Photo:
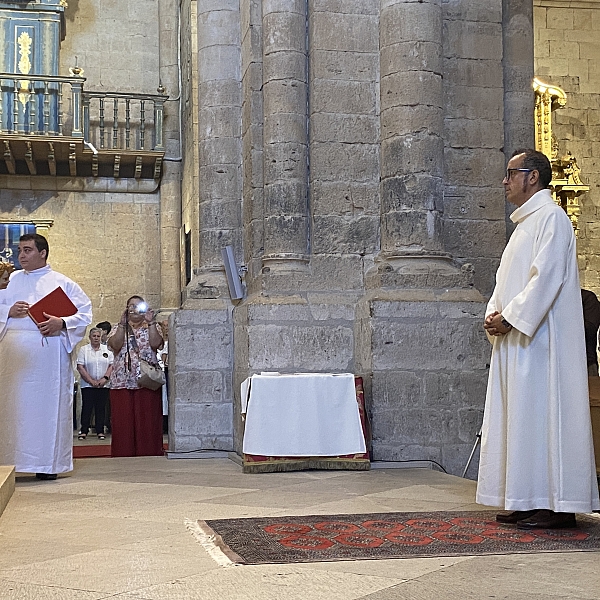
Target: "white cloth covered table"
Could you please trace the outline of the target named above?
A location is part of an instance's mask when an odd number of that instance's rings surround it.
[[[241,385],[242,413],[246,413],[246,424],[242,450],[246,454],[268,456],[339,456],[367,452],[356,398],[355,379],[353,374],[292,374],[264,373],[247,378]]]

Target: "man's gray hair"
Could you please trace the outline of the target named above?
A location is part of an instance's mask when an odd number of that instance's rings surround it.
[[[98,332],[102,335],[104,333],[102,329],[97,327],[92,327],[94,328],[91,328],[88,335],[91,336],[93,332]]]

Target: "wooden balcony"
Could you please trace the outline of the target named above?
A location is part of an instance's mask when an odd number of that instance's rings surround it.
[[[38,76],[9,73],[0,73],[0,174],[38,176],[101,177],[147,179],[160,179],[165,151],[163,139],[163,111],[167,95],[123,94],[116,92],[85,92],[83,77]]]

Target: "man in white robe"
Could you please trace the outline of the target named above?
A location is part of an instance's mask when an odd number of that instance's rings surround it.
[[[37,234],[26,234],[20,238],[18,256],[23,270],[12,273],[7,289],[0,291],[0,464],[14,465],[17,472],[35,473],[39,480],[56,479],[57,474],[71,471],[73,467],[72,452],[73,421],[72,412],[74,375],[70,355],[83,337],[92,318],[91,301],[76,283],[62,274],[53,271],[46,262],[49,249],[45,238]],[[76,315],[60,318],[46,314],[47,320],[36,325],[27,312],[29,306],[55,290],[59,285],[78,309]]]
[[[569,218],[553,201],[548,186],[552,175],[549,161],[542,153],[531,150],[518,150],[509,161],[504,183],[507,200],[518,207],[510,217],[517,225],[504,251],[497,273],[496,286],[487,308],[484,327],[493,345],[482,432],[480,464],[476,500],[482,504],[503,507],[511,512],[495,517],[501,523],[516,523],[519,529],[576,527],[575,513],[600,509],[591,431],[584,332],[575,238]]]

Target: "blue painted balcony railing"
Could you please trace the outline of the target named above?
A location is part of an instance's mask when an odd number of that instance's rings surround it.
[[[10,73],[0,73],[0,134],[20,136],[61,136],[80,138],[93,145],[99,150],[119,150],[134,152],[164,152],[163,126],[164,104],[168,96],[160,95],[108,92],[84,91],[84,77],[39,76]]]

